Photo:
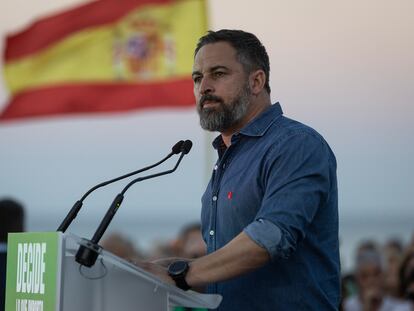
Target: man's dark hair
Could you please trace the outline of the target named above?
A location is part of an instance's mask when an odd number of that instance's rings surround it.
[[[269,76],[270,70],[269,58],[265,48],[256,36],[253,34],[239,30],[232,30],[224,29],[217,31],[210,31],[204,36],[200,38],[196,47],[194,57],[204,45],[220,42],[228,42],[237,52],[238,61],[243,65],[245,71],[249,73],[255,70],[259,69],[263,70],[266,76],[265,89],[270,94]]]
[[[7,242],[7,234],[10,232],[22,232],[24,229],[24,210],[22,205],[16,201],[12,199],[2,199],[0,202],[0,242]]]

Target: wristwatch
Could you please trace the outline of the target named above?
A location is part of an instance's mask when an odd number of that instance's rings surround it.
[[[187,261],[181,260],[180,261],[176,261],[171,263],[168,268],[168,273],[171,278],[175,281],[177,287],[178,287],[183,290],[188,290],[191,288],[187,283],[185,279],[187,273],[189,269],[189,264]]]

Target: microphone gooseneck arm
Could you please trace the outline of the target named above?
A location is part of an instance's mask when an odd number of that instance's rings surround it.
[[[179,165],[185,154],[183,153],[182,153],[179,158],[176,164],[172,169],[165,171],[157,173],[150,175],[144,176],[133,180],[124,187],[120,194],[123,195],[124,195],[127,190],[134,184],[141,181],[154,178],[160,176],[172,173],[177,169]]]
[[[128,184],[123,189],[115,198],[106,213],[95,233],[92,238],[88,243],[89,247],[84,246],[82,245],[79,249],[76,255],[76,261],[82,265],[90,267],[94,264],[97,258],[98,254],[97,250],[99,249],[98,243],[118,210],[124,198],[126,191],[134,184],[145,180],[172,173],[177,169],[180,163],[183,158],[190,150],[192,146],[192,142],[188,140],[183,143],[181,150],[181,154],[175,165],[172,169],[154,174],[149,175],[134,179]]]
[[[138,170],[132,172],[110,180],[101,183],[95,186],[90,189],[84,194],[80,200],[76,201],[67,215],[58,228],[57,231],[60,231],[64,233],[76,217],[82,206],[84,201],[89,195],[91,193],[99,188],[103,187],[107,185],[115,182],[143,172],[153,168],[161,164],[167,160],[172,156],[181,152],[181,150],[183,147],[184,141],[181,140],[172,147],[172,151],[165,157],[161,160],[156,163]]]
[[[180,156],[175,166],[171,169],[166,171],[153,174],[134,179],[128,184],[123,189],[120,194],[124,195],[127,190],[134,184],[141,181],[172,173],[177,169],[180,163],[184,156],[184,155],[188,154],[191,149],[193,143],[189,140],[187,140],[183,143],[182,147],[182,151]]]

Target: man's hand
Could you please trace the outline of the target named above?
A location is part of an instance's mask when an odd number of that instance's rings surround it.
[[[168,275],[168,271],[167,268],[160,265],[152,262],[142,261],[135,261],[134,264],[144,270],[154,275],[158,278],[164,282],[172,285],[176,285],[173,279]]]

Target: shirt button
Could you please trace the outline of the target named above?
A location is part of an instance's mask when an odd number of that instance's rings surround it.
[[[213,196],[212,200],[215,201],[217,201],[217,196]]]
[[[214,167],[214,170],[217,170],[218,168],[218,166],[216,164]]]
[[[225,162],[222,167],[223,167],[223,170],[226,166]]]
[[[214,232],[215,234],[214,230],[210,230],[209,234],[211,235],[209,236],[214,236]]]

